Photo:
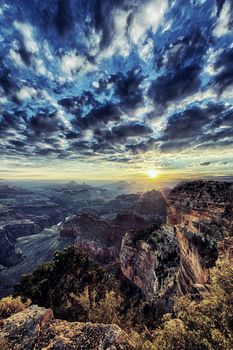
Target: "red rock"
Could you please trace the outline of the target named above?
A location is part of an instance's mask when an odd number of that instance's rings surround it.
[[[172,190],[168,197],[168,214],[167,223],[175,226],[176,234],[179,243],[180,251],[180,268],[178,278],[178,285],[181,292],[186,292],[191,290],[194,283],[203,284],[207,282],[209,274],[208,272],[210,267],[214,266],[219,254],[228,258],[232,256],[232,240],[229,240],[233,233],[233,189],[232,184],[223,182],[207,181],[196,181],[188,183],[184,183],[177,186]]]

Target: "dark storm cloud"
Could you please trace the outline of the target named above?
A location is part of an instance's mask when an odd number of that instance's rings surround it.
[[[144,136],[152,133],[153,131],[154,130],[150,127],[144,124],[141,124],[137,122],[131,122],[133,123],[122,124],[112,128],[111,131],[111,133],[120,139],[123,138],[139,136]]]
[[[222,112],[224,108],[222,105],[214,104],[210,104],[203,108],[198,106],[192,107],[182,112],[171,115],[168,119],[167,124],[162,136],[161,135],[161,140],[165,141],[168,140],[180,140],[192,138],[199,136],[202,132],[203,127],[215,119],[218,114]]]
[[[210,162],[204,162],[200,163],[200,166],[208,166],[212,163]]]
[[[30,127],[33,132],[36,136],[40,136],[42,134],[49,134],[62,130],[63,128],[61,124],[59,125],[58,119],[56,117],[56,113],[52,113],[50,114],[40,114],[31,118],[30,121]]]
[[[68,131],[65,135],[66,139],[71,140],[76,139],[81,136],[81,133],[80,133],[73,131]]]
[[[229,43],[230,33],[216,40],[214,29],[220,22],[215,13],[221,18],[224,4],[227,0],[218,0],[216,6],[214,1],[168,1],[170,5],[154,30],[151,26],[147,12],[151,0],[56,0],[40,1],[6,0],[0,16],[3,32],[1,37],[0,92],[2,114],[0,120],[1,154],[7,154],[74,159],[85,159],[85,155],[112,161],[127,162],[130,158],[129,153],[137,154],[153,150],[166,152],[180,150],[214,147],[231,145],[233,112],[229,105],[224,104],[224,91],[233,85],[233,51]],[[190,96],[200,90],[204,91],[211,86],[219,95],[219,103],[207,104],[207,100],[200,100],[198,105],[186,106],[184,99],[190,100]],[[216,75],[208,76],[207,70],[202,70],[209,64],[208,49],[214,52],[221,52],[214,65]],[[156,120],[159,129],[153,130],[150,126],[158,115],[163,113],[162,118]],[[122,40],[122,45],[128,41],[129,45],[123,54],[117,47]],[[142,107],[146,114],[136,116],[138,107]],[[176,102],[182,102],[183,111],[177,110]],[[169,107],[169,119],[163,112]],[[137,44],[133,38],[139,34],[140,38]],[[35,95],[30,94],[30,87],[36,90]],[[151,99],[155,106],[151,108]],[[157,13],[150,14],[156,17]]]
[[[214,65],[215,70],[219,71],[215,76],[213,83],[218,93],[219,94],[223,93],[223,91],[232,85],[233,85],[233,48],[224,50],[221,54],[220,54],[216,61]]]
[[[94,136],[96,140],[100,143],[106,142],[111,144],[120,143],[122,144],[122,140],[124,140],[131,137],[142,137],[151,134],[153,131],[150,127],[144,124],[139,123],[135,122],[125,124],[121,124],[112,128],[113,129],[95,129],[94,132]]]
[[[149,96],[154,102],[157,105],[165,107],[170,103],[181,99],[198,91],[201,82],[200,78],[200,74],[201,70],[199,65],[193,65],[186,67],[179,70],[174,74],[168,74],[160,77],[155,81],[151,84],[149,91]]]
[[[107,103],[99,108],[95,108],[90,111],[86,116],[82,117],[78,117],[74,122],[75,125],[82,129],[91,129],[99,125],[105,125],[109,123],[111,121],[118,121],[121,119],[122,113],[121,109],[116,105],[112,103]]]
[[[52,37],[52,31],[50,30],[54,28],[59,37],[63,38],[66,34],[72,32],[74,25],[75,21],[81,20],[78,15],[82,7],[79,0],[56,0],[52,1],[40,1],[34,2],[32,7],[28,6],[28,10],[32,12],[28,19],[32,21],[33,24],[38,23],[38,26],[49,33],[47,34]],[[21,6],[24,8],[24,5]]]
[[[126,149],[135,154],[144,153],[152,149],[159,149],[163,152],[176,151],[180,151],[189,148],[203,149],[217,146],[222,147],[231,145],[233,142],[233,112],[230,107],[226,107],[221,104],[212,103],[204,107],[198,106],[192,107],[187,109],[182,112],[176,113],[172,115],[168,118],[167,124],[161,136],[156,138],[151,138],[137,144],[130,144],[126,145]],[[201,166],[208,165],[207,162]]]
[[[95,141],[91,141],[79,140],[81,141],[72,142],[74,143],[70,144],[69,149],[68,151],[75,156],[78,155],[90,156],[94,156],[100,154],[106,154],[106,155],[115,153],[115,149],[111,144],[107,142],[103,142],[99,143]]]
[[[16,48],[16,51],[20,56],[23,62],[26,66],[30,66],[32,62],[32,53],[28,51],[22,41],[19,41],[19,46],[17,50]]]
[[[169,103],[180,100],[198,91],[201,84],[201,80],[200,76],[202,69],[202,63],[204,59],[204,56],[209,46],[207,38],[202,35],[199,31],[195,31],[194,33],[183,38],[164,48],[157,60],[157,67],[162,73],[151,85],[148,92],[149,96],[154,102],[156,106],[162,107],[167,107]]]
[[[87,141],[84,141],[80,140],[82,141],[73,142],[71,146],[70,145],[70,150],[75,151],[88,151],[90,149],[91,145],[91,143]]]
[[[61,147],[61,141],[64,137],[64,133],[66,130],[62,124],[57,118],[55,113],[41,113],[31,118],[28,118],[23,111],[15,111],[15,114],[4,113],[1,115],[0,122],[0,138],[1,136],[0,152],[7,155],[12,154],[29,157],[37,155],[42,156],[69,156]]]
[[[124,109],[130,109],[135,108],[143,102],[143,94],[144,92],[141,86],[140,86],[144,79],[145,78],[140,67],[136,67],[129,71],[123,74],[124,73],[119,72],[115,74],[110,75],[110,77],[106,79],[101,78],[98,82],[98,86],[95,89],[97,93],[106,93],[107,91],[108,84],[113,84],[112,88],[115,96],[119,101],[118,105],[119,105]]]
[[[197,146],[201,144],[207,144],[210,142],[214,143],[215,141],[222,140],[227,137],[231,137],[233,134],[233,129],[228,127],[219,129],[219,126],[224,125],[224,120],[228,118],[227,115],[231,114],[224,105],[212,103],[204,107],[192,107],[182,112],[171,115],[168,120],[162,135],[159,140],[161,142],[160,147],[161,151],[177,150],[181,150],[185,148]]]
[[[120,98],[120,103],[123,107],[130,108],[134,107],[134,108],[139,104],[143,102],[143,91],[140,85],[142,82],[144,78],[140,69],[136,68],[124,74],[119,73],[116,75],[112,75],[109,80],[110,83],[114,83],[114,87],[115,95]]]
[[[139,142],[141,143],[131,144],[127,144],[126,147],[127,150],[134,154],[137,154],[144,153],[152,149],[157,148],[156,142],[157,142],[155,138],[150,138],[145,141]]]
[[[229,108],[225,110],[224,113],[220,114],[219,116],[215,118],[211,124],[211,129],[214,128],[218,128],[223,126],[232,128],[233,130],[233,111],[232,107],[227,107]]]
[[[86,107],[96,108],[101,106],[101,105],[90,91],[85,91],[79,96],[66,97],[57,102],[66,109],[66,111],[75,115],[78,117],[81,116],[82,112],[85,108]]]
[[[5,137],[9,136],[14,135],[15,132],[20,132],[21,130],[26,128],[27,124],[25,113],[20,111],[20,112],[11,113],[7,112],[3,112],[0,117],[0,137],[1,137],[3,141]]]
[[[21,148],[26,146],[28,144],[24,141],[20,140],[11,140],[10,143],[16,147],[19,148],[17,147]]]
[[[70,7],[70,0],[57,0],[57,9],[56,14],[54,19],[56,28],[59,34],[63,36],[65,33],[71,29],[72,29],[73,21],[72,11]]]

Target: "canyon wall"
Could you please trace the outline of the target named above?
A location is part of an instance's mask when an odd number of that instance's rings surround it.
[[[133,230],[127,233],[123,239],[120,255],[121,268],[125,277],[135,285],[140,288],[146,299],[150,303],[159,297],[163,297],[167,293],[172,291],[175,285],[175,281],[179,266],[179,255],[177,242],[175,238],[173,227],[166,226],[154,227],[152,226],[151,228],[143,231],[137,231]]]
[[[178,277],[178,285],[180,292],[184,293],[192,289],[193,283],[204,284],[208,281],[208,271],[215,263],[218,257],[232,259],[233,257],[232,245],[233,225],[233,189],[232,184],[224,182],[206,181],[194,181],[180,184],[171,191],[168,197],[168,211],[167,224],[174,225],[177,239],[179,243],[180,253],[180,267]]]
[[[176,284],[178,293],[184,293],[192,290],[194,284],[205,284],[208,280],[210,268],[214,266],[217,259],[226,258],[233,262],[233,187],[231,183],[210,181],[193,181],[177,185],[167,196],[167,224],[162,226],[157,225],[154,229],[139,232],[135,231],[128,232],[122,240],[120,259],[122,271],[129,281],[139,287],[149,303],[169,291]]]
[[[122,239],[126,231],[136,227],[139,229],[147,228],[148,224],[143,218],[129,213],[118,214],[116,218],[112,220],[106,220],[93,215],[83,213],[79,215],[75,215],[65,220],[61,227],[61,238],[64,237],[71,236],[75,237],[75,245],[80,248],[90,253],[91,256],[103,263],[108,263],[118,259],[121,245]]]

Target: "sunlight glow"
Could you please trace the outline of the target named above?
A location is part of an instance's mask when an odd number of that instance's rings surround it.
[[[156,170],[148,170],[147,173],[148,177],[153,179],[156,178],[159,174],[160,173]]]

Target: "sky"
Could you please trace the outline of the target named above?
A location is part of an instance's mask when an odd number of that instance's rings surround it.
[[[0,179],[49,179],[163,181],[202,178],[219,178],[226,179],[233,176],[233,0],[30,0],[0,0]],[[155,176],[150,179],[151,169]]]

